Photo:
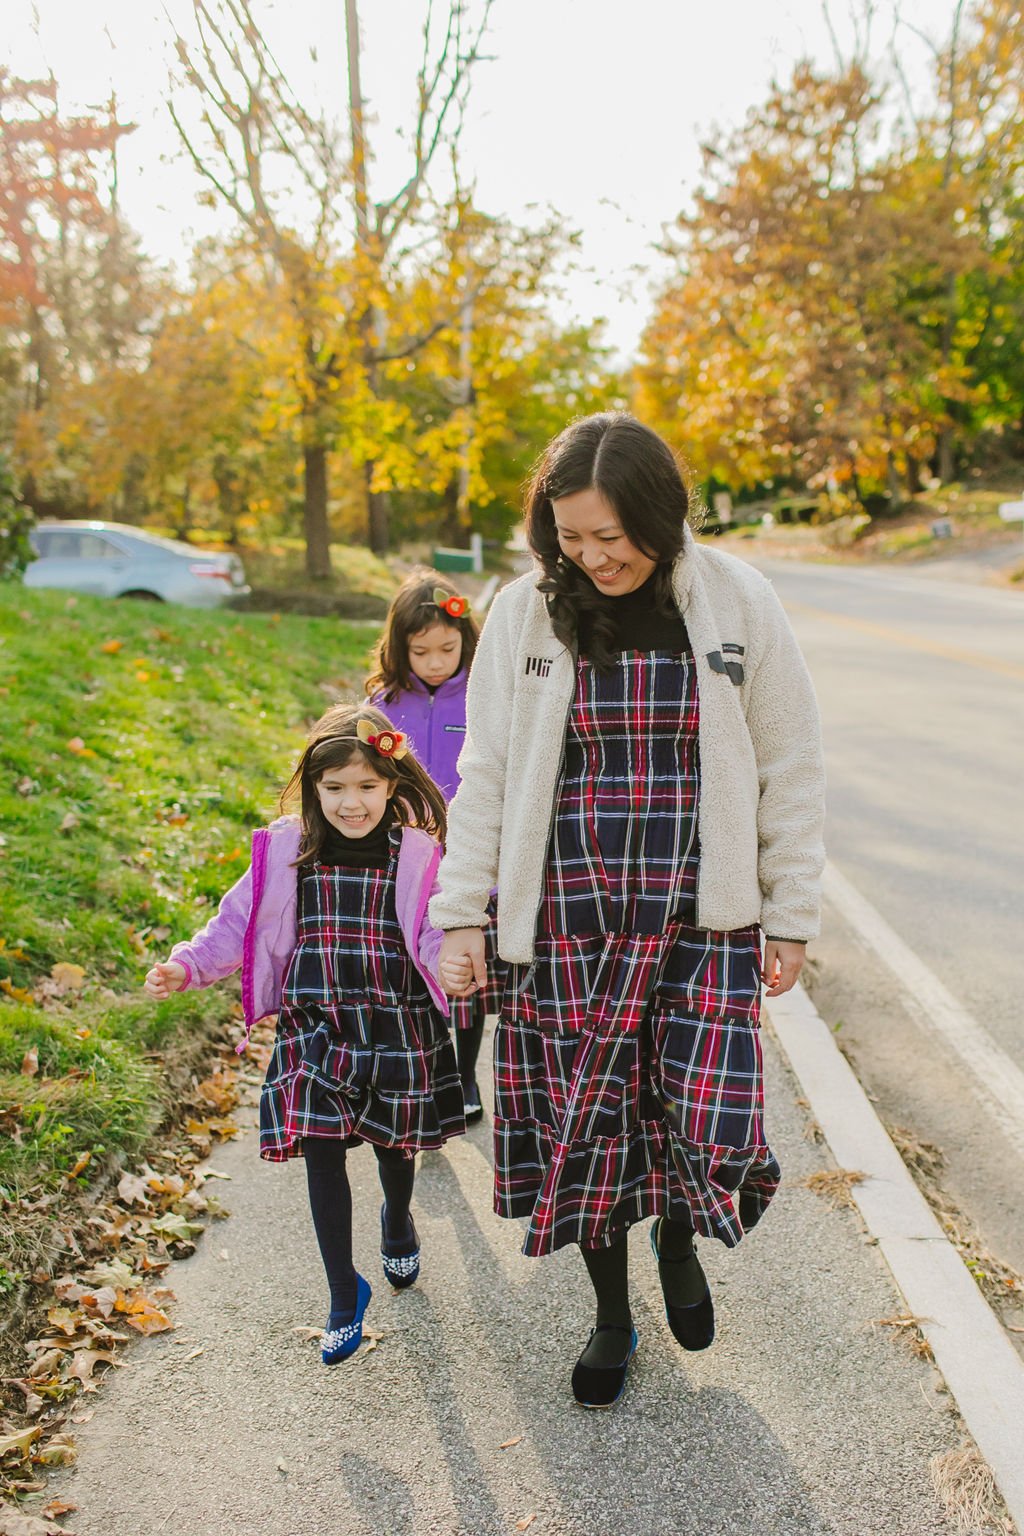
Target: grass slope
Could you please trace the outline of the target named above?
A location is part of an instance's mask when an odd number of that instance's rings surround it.
[[[139,990],[146,967],[202,925],[222,893],[247,866],[249,829],[274,815],[276,794],[291,770],[308,724],[339,694],[358,694],[374,629],[326,619],[191,611],[0,585],[0,1212],[0,1298],[33,1254],[21,1215],[40,1198],[53,1221],[52,1196],[74,1193],[111,1161],[139,1149],[166,1112],[174,1071],[230,1006],[223,989],[191,993],[154,1007]]]

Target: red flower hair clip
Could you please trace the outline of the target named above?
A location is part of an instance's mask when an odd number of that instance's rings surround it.
[[[408,750],[405,734],[389,728],[377,732],[370,721],[360,717],[356,724],[356,733],[359,740],[365,745],[374,747],[381,756],[399,760],[407,754]]]
[[[470,612],[470,604],[468,599],[462,596],[449,594],[440,588],[435,588],[433,595],[435,604],[451,617],[460,620]]]

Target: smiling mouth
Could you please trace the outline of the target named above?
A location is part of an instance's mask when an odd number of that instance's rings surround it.
[[[613,567],[591,572],[592,578],[597,581],[605,582],[609,582],[615,579],[625,568],[624,562],[618,565]]]

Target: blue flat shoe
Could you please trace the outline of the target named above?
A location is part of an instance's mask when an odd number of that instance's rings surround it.
[[[609,1367],[596,1367],[585,1365],[580,1357],[572,1373],[572,1389],[575,1400],[579,1406],[589,1409],[610,1408],[618,1402],[624,1391],[629,1365],[638,1345],[638,1336],[635,1328],[630,1329],[609,1324],[601,1324],[591,1332],[587,1348],[597,1332],[614,1331],[627,1335],[629,1340],[627,1352],[621,1364]]]
[[[681,1306],[670,1303],[662,1287],[667,1319],[672,1334],[685,1350],[695,1352],[708,1348],[715,1338],[715,1321],[713,1300],[705,1278],[704,1296],[695,1305]],[[660,1255],[657,1238],[663,1218],[659,1217],[653,1224],[650,1233],[651,1246],[659,1265],[659,1279],[661,1265],[695,1263],[699,1271],[704,1275],[694,1250],[681,1260],[665,1260]]]
[[[420,1247],[415,1225],[410,1215],[410,1221],[417,1246],[411,1254],[399,1256],[388,1255],[385,1246],[386,1241],[385,1230],[386,1201],[381,1210],[381,1261],[385,1277],[395,1289],[403,1289],[412,1286],[418,1277],[420,1270]]]
[[[365,1312],[372,1295],[371,1286],[362,1276],[357,1274],[357,1299],[355,1312],[351,1322],[340,1327],[325,1330],[322,1336],[322,1360],[325,1365],[337,1364],[351,1357],[361,1345],[363,1333],[362,1325]]]

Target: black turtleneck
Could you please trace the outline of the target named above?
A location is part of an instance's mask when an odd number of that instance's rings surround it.
[[[390,856],[390,831],[395,824],[394,811],[394,801],[393,796],[388,802],[384,815],[374,829],[363,838],[351,838],[329,825],[321,852],[319,862],[328,865],[340,865],[359,868],[384,868]]]
[[[615,629],[615,646],[620,650],[681,652],[690,648],[685,624],[674,606],[669,611],[655,603],[655,571],[640,586],[621,596],[599,596],[600,608],[613,618]],[[580,651],[586,655],[589,629],[589,613],[580,614]]]

